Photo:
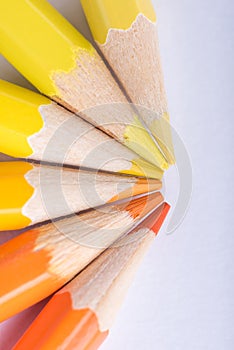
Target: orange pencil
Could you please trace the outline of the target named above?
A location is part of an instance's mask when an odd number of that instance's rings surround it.
[[[121,304],[127,290],[137,270],[138,265],[149,247],[152,243],[166,216],[169,209],[169,205],[164,203],[126,237],[121,239],[116,246],[108,249],[95,260],[82,272],[67,285],[54,295],[16,345],[13,350],[35,349],[33,350],[50,350],[63,349],[70,350],[74,349],[79,350],[96,350],[106,337],[111,326],[115,315]]]
[[[154,193],[120,204],[110,206],[96,210],[91,211],[30,230],[2,245],[0,255],[0,322],[30,306],[56,291],[71,279],[103,251],[130,229],[139,222],[163,201],[163,196],[159,193]]]

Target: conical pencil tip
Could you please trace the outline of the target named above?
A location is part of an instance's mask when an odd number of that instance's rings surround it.
[[[131,200],[129,203],[125,204],[125,210],[129,212],[129,213],[134,219],[138,218],[138,219],[142,218],[149,213],[161,203],[163,202],[163,197],[161,193],[160,192],[156,192],[156,193],[146,195],[136,199]]]
[[[137,158],[132,161],[132,165],[131,169],[126,170],[122,170],[121,173],[134,175],[148,178],[159,179],[159,180],[162,179],[163,175],[163,170],[152,164],[148,162],[141,158]]]
[[[137,191],[141,191],[141,193],[150,192],[157,191],[155,190],[160,190],[162,187],[162,182],[160,180],[156,179],[149,179],[139,178],[136,185],[134,186],[139,190]]]
[[[151,179],[139,178],[133,186],[126,189],[126,190],[119,192],[116,196],[112,197],[110,201],[108,202],[114,202],[122,199],[129,198],[139,195],[156,191],[160,190],[162,187],[162,182],[156,179]]]
[[[154,223],[151,227],[152,231],[154,231],[155,235],[158,233],[170,209],[170,205],[167,203],[163,203],[163,205],[158,208],[159,210],[158,215],[156,214],[157,217],[155,222]]]
[[[159,206],[149,215],[142,221],[141,221],[139,225],[137,225],[132,232],[132,233],[139,230],[140,229],[148,228],[148,229],[153,231],[155,234],[156,235],[159,231],[165,219],[170,208],[170,206],[168,203],[164,202]]]

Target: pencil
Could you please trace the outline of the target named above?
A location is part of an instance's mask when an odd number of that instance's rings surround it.
[[[151,0],[81,0],[82,5],[94,38],[102,53],[115,73],[132,102],[136,105],[145,107],[139,109],[142,118],[158,142],[159,146],[170,165],[174,163],[174,157],[166,96],[162,71],[158,38],[156,15]],[[154,111],[155,115],[149,111]]]
[[[154,193],[127,202],[123,204],[117,204],[101,210],[94,210],[34,229],[28,231],[1,245],[0,258],[0,322],[43,299],[57,290],[70,280],[80,271],[110,245],[139,222],[164,200],[160,193]]]
[[[72,111],[79,114],[88,121],[133,150],[143,158],[165,170],[168,166],[167,162],[139,118],[129,105],[127,100],[104,63],[92,45],[64,18],[45,0],[9,0],[0,2],[0,48],[3,55],[33,84],[44,94],[63,105]]]
[[[161,182],[157,180],[150,180],[128,176],[116,175],[64,168],[52,166],[42,166],[25,162],[0,162],[0,230],[12,230],[21,229],[34,224],[72,214],[118,200],[161,189]]]
[[[139,226],[132,231],[129,235],[119,241],[118,246],[108,249],[103,253],[75,278],[53,296],[22,337],[13,348],[14,350],[35,349],[53,350],[57,349],[96,350],[106,337],[115,317],[140,263],[143,257],[152,243],[169,209],[169,205],[164,203]]]
[[[102,132],[80,118],[75,116],[64,108],[53,102],[44,96],[5,81],[0,80],[0,152],[4,153],[13,157],[20,158],[77,166],[107,171],[116,172],[148,177],[161,178],[163,173],[160,169],[144,160],[112,138]]]

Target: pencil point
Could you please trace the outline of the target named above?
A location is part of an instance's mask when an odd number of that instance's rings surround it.
[[[161,193],[157,192],[158,193],[149,194],[136,199],[134,199],[129,203],[127,204],[125,208],[134,219],[138,217],[138,218],[142,218],[146,215],[148,214],[155,208],[163,201],[163,197]]]
[[[170,205],[167,203],[165,203],[161,206],[158,218],[154,225],[153,225],[151,229],[154,231],[155,235],[158,233],[170,209]]]
[[[143,125],[139,117],[135,115],[132,125],[127,125],[125,130],[124,139],[124,144],[138,154],[144,159],[156,166],[162,170],[166,170],[168,168],[168,164],[166,160],[154,141],[151,136]]]

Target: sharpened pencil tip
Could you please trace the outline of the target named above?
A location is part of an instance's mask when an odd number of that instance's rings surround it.
[[[164,203],[162,206],[159,217],[158,218],[154,225],[153,224],[152,230],[154,231],[155,235],[157,235],[170,209],[170,205],[168,203]]]
[[[162,202],[163,202],[163,197],[161,193],[157,192],[158,193],[151,194],[135,199],[134,199],[129,203],[126,205],[125,210],[129,212],[129,213],[134,219],[138,217],[139,218],[140,218],[149,213]]]

